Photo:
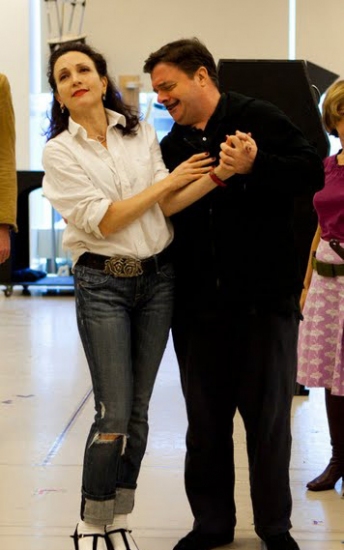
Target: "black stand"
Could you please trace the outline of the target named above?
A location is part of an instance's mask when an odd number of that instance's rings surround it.
[[[32,269],[30,274],[30,243],[29,210],[29,196],[31,192],[41,187],[44,172],[40,171],[17,171],[18,194],[17,211],[18,233],[13,233],[11,237],[11,256],[5,263],[0,266],[0,285],[5,286],[4,294],[7,298],[13,294],[13,285],[19,285],[23,287],[23,295],[31,295],[29,287],[45,287],[58,289],[62,287],[74,288],[74,281],[72,276],[44,276],[38,279],[34,277],[35,273]],[[18,280],[18,272],[28,273],[27,281],[21,277]],[[59,293],[58,290],[53,293]]]
[[[249,96],[269,101],[279,107],[304,134],[307,139],[317,150],[320,157],[324,159],[329,153],[329,141],[321,120],[321,116],[318,104],[321,96],[332,83],[340,76],[309,61],[301,60],[219,59],[218,69],[220,88],[221,92],[234,91]],[[309,193],[304,193],[294,199],[294,227],[295,241],[299,258],[300,270],[302,274],[306,273],[311,243],[317,227],[317,217],[313,205],[313,195]],[[308,395],[310,391],[303,386],[296,384],[295,395]]]

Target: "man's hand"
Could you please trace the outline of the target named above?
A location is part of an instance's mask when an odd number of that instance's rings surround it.
[[[0,223],[0,264],[4,263],[9,257],[10,255],[11,246],[10,235],[10,231],[8,225],[1,225]]]
[[[221,143],[220,162],[220,166],[225,169],[232,170],[237,174],[246,174],[250,173],[258,150],[256,143],[249,132],[247,133],[236,131],[235,135],[227,136],[226,142]]]

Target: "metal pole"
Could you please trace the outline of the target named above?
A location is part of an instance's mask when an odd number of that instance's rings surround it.
[[[55,215],[53,207],[51,207],[51,257],[48,262],[47,270],[48,272],[56,274],[57,268],[56,256],[57,254],[56,232],[55,227]]]
[[[68,30],[68,34],[70,34],[72,29],[72,26],[74,15],[76,4],[77,3],[76,1],[72,1],[71,4],[71,13],[69,23]]]
[[[63,32],[62,25],[60,17],[59,9],[58,7],[57,0],[53,0],[55,1],[56,9],[57,22],[59,31],[59,37],[61,40]]]
[[[46,4],[46,9],[47,17],[48,27],[49,35],[51,38],[52,34],[52,27],[51,22],[50,9],[49,4],[50,0],[45,0]]]
[[[80,21],[79,30],[79,34],[80,36],[81,32],[83,24],[84,15],[86,3],[86,0],[84,0],[81,5],[82,7],[82,12]]]

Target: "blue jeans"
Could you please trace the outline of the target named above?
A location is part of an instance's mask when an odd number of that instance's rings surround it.
[[[77,321],[92,380],[96,413],[86,444],[83,468],[81,516],[85,521],[102,525],[112,523],[114,514],[125,514],[132,511],[134,504],[134,496],[141,463],[146,448],[148,432],[148,407],[158,369],[166,346],[172,317],[174,286],[174,270],[170,263],[159,267],[158,271],[131,278],[117,278],[88,267],[76,265],[74,269]]]

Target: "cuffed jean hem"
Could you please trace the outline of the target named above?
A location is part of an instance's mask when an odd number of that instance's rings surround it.
[[[113,521],[115,514],[128,514],[132,512],[134,505],[135,493],[135,489],[118,488],[116,491],[116,497],[108,500],[101,500],[103,501],[94,500],[84,497],[84,504],[82,518],[85,522],[101,526],[111,524]]]

